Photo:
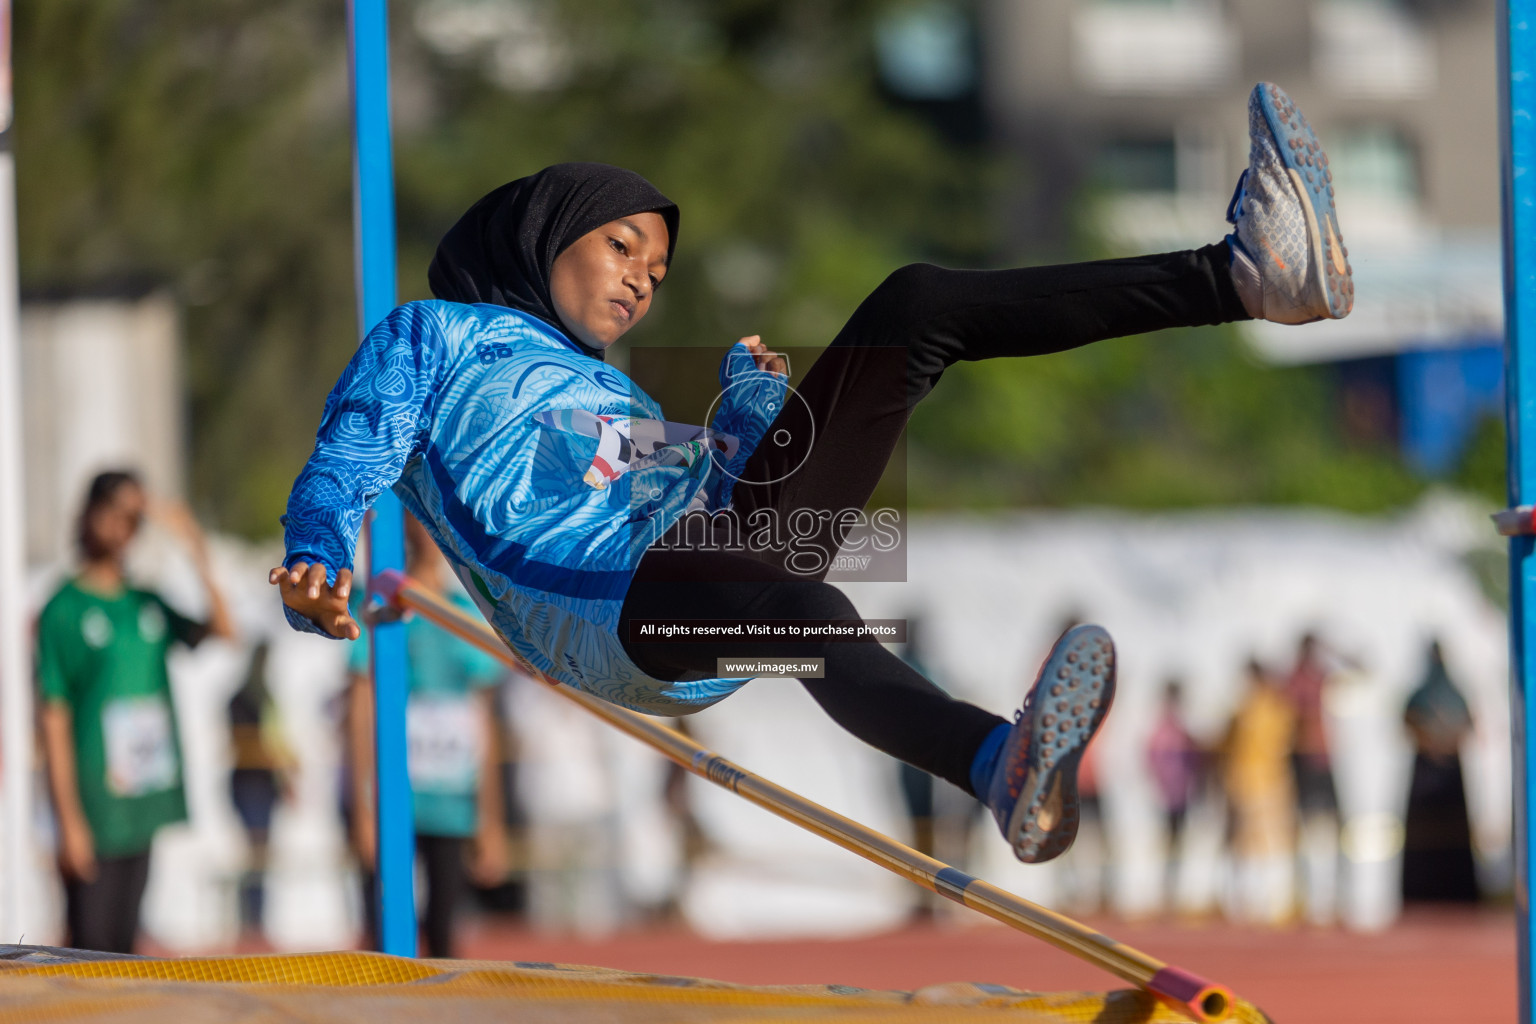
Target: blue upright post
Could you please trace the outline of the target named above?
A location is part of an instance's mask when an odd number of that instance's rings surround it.
[[[386,0],[349,0],[350,49],[354,114],[354,235],[360,333],[364,335],[395,306],[395,228],[390,127]],[[376,737],[377,872],[380,895],[380,944],[383,952],[410,957],[417,951],[413,886],[414,836],[406,750],[406,649],[403,625],[383,624],[372,627],[371,645]],[[386,491],[375,503],[370,535],[371,574],[404,567],[402,508],[394,495]]]
[[[1500,0],[1499,35],[1505,309],[1509,501],[1513,510],[1536,503],[1536,24],[1536,0]],[[1511,691],[1514,740],[1515,841],[1520,1021],[1534,1024],[1532,986],[1533,939],[1530,900],[1532,890],[1531,829],[1536,820],[1531,802],[1536,796],[1536,744],[1531,743],[1536,707],[1536,665],[1530,660],[1536,649],[1536,621],[1529,612],[1536,609],[1536,537],[1526,530],[1511,538]]]

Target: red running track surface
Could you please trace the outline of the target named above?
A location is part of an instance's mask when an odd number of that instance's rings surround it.
[[[1390,930],[1373,935],[1303,927],[1269,930],[1210,925],[1094,923],[1114,937],[1162,959],[1225,984],[1266,1011],[1279,1024],[1396,1024],[1513,1021],[1517,1011],[1514,920],[1507,912],[1436,912],[1411,913]],[[750,984],[840,983],[871,988],[910,989],[945,981],[990,982],[1037,990],[1103,990],[1123,987],[1116,979],[1041,943],[989,923],[976,927],[921,926],[869,938],[841,941],[711,942],[681,930],[631,932],[592,941],[497,927],[488,922],[465,932],[461,956],[472,958],[567,962],[656,973],[697,976]]]

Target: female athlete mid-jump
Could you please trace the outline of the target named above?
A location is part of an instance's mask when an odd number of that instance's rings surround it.
[[[717,678],[717,659],[781,656],[823,659],[824,676],[802,682],[831,718],[868,744],[970,791],[989,807],[1020,860],[1038,863],[1063,853],[1077,833],[1076,769],[1083,749],[1106,716],[1114,693],[1115,651],[1102,628],[1080,625],[1059,638],[1013,722],[948,696],[877,642],[753,637],[638,641],[629,626],[642,620],[856,620],[859,615],[841,591],[776,548],[729,543],[766,518],[812,521],[833,553],[868,500],[913,409],[954,361],[1043,355],[1114,337],[1253,318],[1296,324],[1347,315],[1354,293],[1337,223],[1328,161],[1306,121],[1278,87],[1261,83],[1249,97],[1250,159],[1228,211],[1232,234],[1199,250],[1073,265],[961,272],[920,264],[897,269],[862,304],[793,390],[782,358],[752,336],[730,347],[721,366],[717,412],[708,428],[667,422],[655,400],[603,361],[604,351],[645,316],[678,242],[679,209],[636,173],[596,164],[559,164],[501,187],[477,202],[444,237],[428,273],[435,300],[400,305],[369,333],[326,402],[314,452],[292,489],[285,518],[286,560],[271,572],[294,627],[350,639],[359,634],[348,608],[355,543],[368,505],[387,488],[424,524],[501,638],[540,672],[640,712],[681,716],[718,702],[746,681]]]

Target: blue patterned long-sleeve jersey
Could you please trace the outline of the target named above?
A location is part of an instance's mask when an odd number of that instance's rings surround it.
[[[761,371],[739,342],[722,361],[719,408],[710,429],[664,422],[660,406],[623,374],[583,353],[556,328],[506,307],[428,301],[400,305],[369,333],[326,401],[313,454],[294,484],[284,518],[287,563],[322,562],[333,582],[337,568],[351,567],[365,510],[384,489],[392,488],[409,512],[424,524],[499,635],[518,653],[551,677],[637,711],[677,715],[708,706],[734,691],[742,680],[658,681],[643,674],[626,655],[617,635],[618,613],[644,549],[691,507],[718,510],[730,501],[730,485],[784,400],[783,376]],[[317,625],[286,608],[293,627],[319,633]]]

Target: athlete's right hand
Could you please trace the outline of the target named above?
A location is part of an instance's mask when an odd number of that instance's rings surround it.
[[[89,825],[82,821],[69,822],[61,821],[60,826],[58,855],[62,871],[68,878],[88,883],[97,878],[97,864],[94,851],[94,841]]]
[[[338,569],[334,585],[327,584],[327,569],[323,564],[298,561],[288,568],[276,567],[269,572],[269,582],[278,586],[284,604],[335,637],[354,641],[360,634],[360,627],[350,614],[348,599],[351,593],[352,574],[349,569]]]

